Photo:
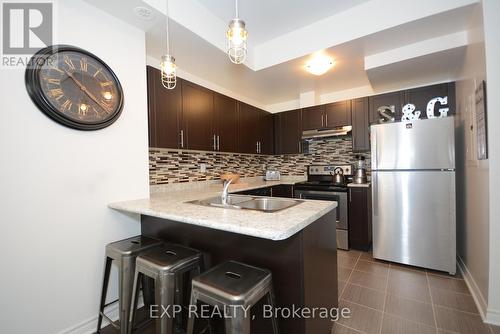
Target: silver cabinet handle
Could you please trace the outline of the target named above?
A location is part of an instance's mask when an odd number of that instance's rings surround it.
[[[221,151],[220,150],[220,135],[217,135],[217,150]]]
[[[352,203],[352,189],[349,189],[349,202]]]
[[[259,143],[257,140],[256,145],[256,153],[259,153]]]
[[[328,125],[328,114],[325,114],[325,127],[329,126]]]
[[[216,141],[216,136],[214,133],[213,138],[213,146],[212,144],[213,150],[217,150]]]
[[[180,136],[181,144],[180,142],[181,148],[184,148],[184,131],[182,130],[180,130]]]
[[[322,113],[321,117],[322,121],[322,125],[320,126],[324,127],[324,116]]]
[[[258,141],[258,152],[260,155],[261,151],[261,143],[262,142]]]
[[[299,139],[298,144],[298,152],[301,153],[301,143]]]

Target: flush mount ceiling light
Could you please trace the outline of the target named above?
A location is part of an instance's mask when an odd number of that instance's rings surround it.
[[[150,8],[139,6],[134,8],[134,13],[135,11],[136,16],[143,20],[148,21],[154,20],[155,16]]]
[[[244,62],[246,57],[247,51],[247,39],[248,33],[245,27],[245,22],[239,19],[238,8],[238,0],[235,0],[235,18],[230,21],[226,36],[228,40],[228,48],[227,52],[229,57],[232,62],[236,64],[240,64]]]
[[[307,62],[305,67],[308,72],[315,75],[321,75],[327,72],[334,64],[334,60],[331,58],[323,54],[317,54]]]
[[[166,55],[162,56],[160,65],[161,67],[161,81],[163,86],[167,89],[174,89],[176,85],[176,68],[175,59],[170,53],[170,48],[169,25],[168,0],[167,0],[166,5]]]

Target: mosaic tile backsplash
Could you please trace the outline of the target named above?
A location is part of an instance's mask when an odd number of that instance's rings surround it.
[[[353,164],[356,160],[357,153],[352,153],[352,136],[344,136],[312,141],[309,146],[309,154],[280,155],[268,156],[233,153],[220,153],[178,150],[172,149],[150,148],[149,159],[150,185],[155,185],[186,182],[204,181],[218,179],[221,174],[228,172],[238,173],[242,177],[248,177],[263,176],[266,169],[279,170],[282,175],[300,176],[305,174],[308,164]],[[370,167],[370,153],[362,153],[366,158],[366,166]],[[200,164],[205,164],[206,172],[200,172]]]

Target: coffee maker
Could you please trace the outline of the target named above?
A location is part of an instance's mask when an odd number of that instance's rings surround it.
[[[355,165],[355,171],[353,181],[354,183],[361,184],[367,183],[366,164],[365,157],[360,155],[357,156],[358,160]]]

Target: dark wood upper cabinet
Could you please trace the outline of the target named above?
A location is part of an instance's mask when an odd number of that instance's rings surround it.
[[[274,133],[273,135],[274,128],[273,115],[268,112],[263,110],[259,110],[259,134],[258,138],[259,144],[259,152],[257,153],[272,155],[270,154],[274,154]]]
[[[404,91],[399,91],[397,92],[388,93],[372,96],[369,97],[369,116],[370,124],[374,124],[378,123],[380,116],[379,118],[378,108],[382,106],[395,106],[395,116],[396,120],[400,120],[401,116],[401,110],[404,104]]]
[[[163,148],[178,148],[180,143],[180,120],[182,112],[182,95],[181,93],[182,79],[179,78],[175,89],[171,90],[164,88],[161,82],[161,72],[157,69],[147,65],[148,110],[149,122],[149,146]]]
[[[320,129],[325,126],[325,117],[324,112],[325,108],[324,104],[319,106],[308,107],[302,109],[302,130],[309,130]]]
[[[372,210],[371,189],[367,187],[351,187],[349,190],[349,205],[348,209],[349,219],[349,244],[351,248],[365,251],[369,250],[372,242],[372,221],[371,214]]]
[[[259,109],[245,103],[239,101],[238,106],[238,152],[245,153],[258,153],[258,143],[257,145],[259,134]]]
[[[218,93],[214,93],[214,110],[215,116],[214,121],[215,137],[213,139],[213,144],[217,151],[232,152],[237,152],[238,128],[238,124],[237,101],[234,99]]]
[[[294,154],[301,153],[301,136],[302,132],[301,119],[301,110],[299,109],[275,114],[275,140],[276,146],[275,150],[277,154]]]
[[[345,101],[340,101],[332,103],[326,104],[324,107],[324,114],[325,112],[324,121],[324,128],[332,128],[351,125],[351,103],[350,99]]]
[[[187,81],[182,81],[182,123],[181,131],[183,131],[184,148],[196,150],[214,150],[213,141],[214,132],[213,125],[214,118],[213,105],[213,92],[210,90]]]
[[[369,120],[369,100],[368,96],[363,98],[353,99],[351,102],[352,109],[351,113],[352,119],[352,146],[353,152],[365,152],[370,150]]]
[[[415,105],[415,110],[421,111],[421,115],[420,118],[427,118],[427,112],[426,110],[428,102],[432,99],[436,97],[443,97],[448,96],[448,104],[449,110],[448,114],[455,114],[455,87],[454,83],[444,83],[440,84],[423,87],[416,88],[405,91],[405,103],[411,103]],[[438,110],[442,106],[439,104],[435,104],[435,116],[439,115]]]

